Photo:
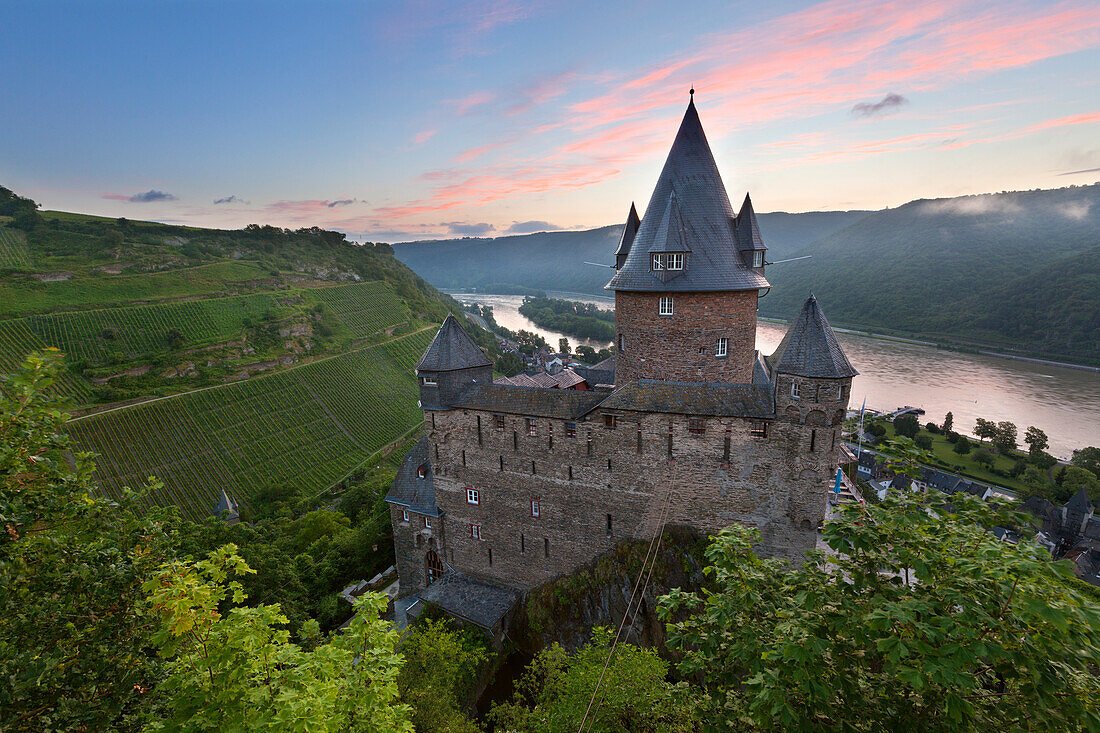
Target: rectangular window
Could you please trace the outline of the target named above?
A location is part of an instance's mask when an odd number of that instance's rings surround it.
[[[424,466],[420,466],[417,470],[417,479],[424,479],[426,476],[426,470]]]
[[[525,537],[523,533],[521,533],[520,539],[521,541],[520,546],[520,550],[521,554],[525,554]]]
[[[431,529],[432,525],[431,522],[431,518],[427,516],[423,516],[423,526],[428,529]]]
[[[495,419],[495,426],[496,430],[501,431],[505,430],[505,417],[502,415],[496,415],[494,419]]]
[[[811,430],[810,442],[809,451],[814,453],[816,446],[816,430]]]
[[[537,433],[537,423],[536,419],[532,418],[527,418],[527,427],[529,436],[535,436]]]
[[[723,357],[727,356],[728,341],[726,337],[722,337],[717,339],[716,348],[716,353],[715,351],[717,357]]]
[[[549,542],[548,538],[544,538],[544,557],[548,558],[549,556]]]
[[[425,377],[422,379],[422,383],[426,386],[436,386],[437,383],[435,378]]]
[[[402,512],[402,521],[407,522],[409,521],[409,512],[407,509],[403,509]]]
[[[606,531],[609,538],[612,534],[612,526],[613,522],[611,514],[606,514]]]
[[[470,524],[470,533],[471,539],[476,540],[481,540],[482,538],[480,524]]]
[[[480,491],[468,488],[466,490],[467,499],[467,503],[474,505],[479,505],[480,501],[479,492]]]
[[[752,423],[749,433],[751,437],[763,438],[767,438],[767,423],[762,421],[763,422]]]
[[[753,268],[759,268],[764,266],[764,252],[759,250],[753,252]]]
[[[492,549],[488,547],[488,566],[492,566],[493,562]]]
[[[566,432],[566,437],[572,439],[576,437],[576,422],[566,422],[565,426]]]
[[[531,515],[534,519],[540,517],[541,508],[540,504],[540,500],[536,499],[531,501]]]
[[[847,385],[841,384],[838,388],[838,395],[839,399],[843,400],[847,395],[847,389],[848,389]]]
[[[621,334],[619,334],[618,339],[618,350],[621,354],[625,351],[624,342],[624,336]]]
[[[667,270],[682,270],[683,268],[684,255],[680,253],[676,253],[667,255]]]
[[[604,427],[608,429],[615,429],[617,426],[617,416],[613,414],[604,414]]]
[[[659,315],[673,315],[674,311],[673,296],[661,296],[659,302]]]
[[[795,399],[800,399],[801,393],[800,386],[798,382],[792,382],[791,387],[791,397]]]
[[[652,254],[652,264],[651,266],[652,270],[657,271],[664,270],[664,259],[662,255],[658,254]]]
[[[690,418],[688,422],[688,429],[689,433],[697,435],[705,434],[706,426],[706,421],[702,418]]]

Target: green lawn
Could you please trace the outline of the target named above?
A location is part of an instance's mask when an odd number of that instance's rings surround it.
[[[1005,488],[1022,491],[1026,488],[1023,483],[1007,474],[1011,471],[1016,461],[994,451],[989,444],[980,445],[976,439],[972,439],[972,449],[969,454],[961,455],[954,452],[954,447],[943,434],[932,434],[923,428],[918,435],[926,435],[932,438],[932,453],[947,464],[946,468],[938,465],[933,467],[966,476],[985,483],[994,484]],[[995,475],[972,460],[976,450],[987,448],[995,457],[994,467],[1006,472],[1005,476]],[[895,437],[893,423],[881,423],[887,428],[887,437]],[[963,466],[960,471],[956,466]]]

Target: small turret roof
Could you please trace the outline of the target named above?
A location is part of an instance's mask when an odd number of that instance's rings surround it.
[[[849,378],[858,374],[846,357],[815,298],[812,294],[805,302],[797,318],[774,353],[768,359],[773,371],[813,378]]]
[[[615,254],[617,255],[627,255],[630,250],[641,223],[634,203],[632,202],[619,244]]]
[[[742,207],[737,217],[736,228],[737,237],[740,249],[749,250],[766,249],[754,211],[749,194],[747,192]]]
[[[219,517],[225,515],[227,519],[232,520],[239,518],[239,512],[236,503],[229,497],[223,488],[220,493],[219,499],[214,509],[214,515]]]
[[[750,290],[771,287],[765,277],[752,269],[742,260],[738,247],[734,213],[692,100],[688,106],[625,262],[607,285],[608,289],[630,291],[699,291]],[[681,245],[672,251],[691,251],[684,272],[668,282],[650,269],[650,251],[662,251],[674,227],[663,224],[670,207],[678,210],[682,228]],[[675,205],[670,204],[675,194]]]
[[[1067,510],[1081,513],[1082,514],[1088,514],[1093,508],[1086,489],[1087,488],[1083,487],[1065,504]]]
[[[492,366],[492,360],[482,351],[461,326],[453,314],[449,314],[445,320],[431,343],[415,367],[416,371],[450,371],[475,367]]]

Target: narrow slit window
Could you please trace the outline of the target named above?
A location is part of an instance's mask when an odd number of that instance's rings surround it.
[[[810,446],[809,448],[810,452],[814,452],[816,447],[816,430],[811,430],[810,442]]]
[[[477,422],[477,438],[479,447],[483,446],[482,428],[482,424],[481,417],[479,414],[476,418]]]
[[[625,340],[623,334],[618,334],[618,349],[619,353],[625,352],[625,346],[624,348]]]
[[[520,553],[525,555],[525,537],[523,533],[521,533],[520,538]]]
[[[549,540],[548,538],[544,538],[544,557],[548,558],[549,556]]]
[[[613,520],[611,514],[606,514],[606,532],[609,537],[612,535]]]
[[[501,454],[499,457],[499,469],[500,471],[504,471],[504,464],[503,457]]]
[[[536,499],[531,501],[531,515],[534,519],[540,517],[541,509],[540,500]]]
[[[488,552],[488,565],[492,567],[493,561],[493,559],[492,548],[487,548]]]
[[[673,296],[661,296],[659,303],[659,315],[673,315],[674,311]]]
[[[423,520],[423,524],[424,528],[430,529],[432,528],[431,519],[430,517],[424,515]]]

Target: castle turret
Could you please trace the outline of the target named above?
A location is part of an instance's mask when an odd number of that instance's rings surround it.
[[[641,223],[633,201],[620,239],[619,245],[615,253],[616,260],[615,267],[616,270],[621,269],[630,251],[633,242]]]
[[[692,382],[751,383],[755,356],[756,308],[759,289],[770,287],[761,267],[753,268],[753,253],[764,249],[750,204],[741,225],[735,216],[692,100],[689,105],[636,234],[607,289],[615,290],[617,327],[616,384],[643,378]]]
[[[735,228],[737,235],[739,250],[743,262],[761,275],[764,275],[766,249],[753,208],[750,197],[747,192],[742,207],[737,217]]]
[[[492,382],[493,363],[464,330],[453,314],[449,314],[426,351],[415,367],[419,384],[421,408],[425,410],[446,410],[467,386],[473,383],[488,384]]]

